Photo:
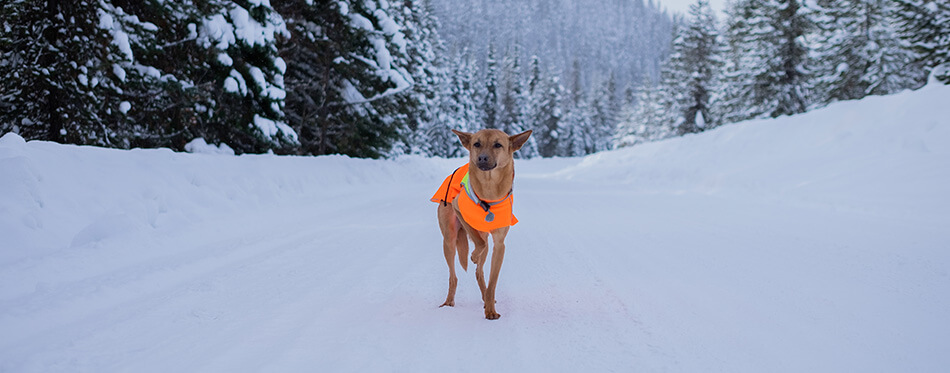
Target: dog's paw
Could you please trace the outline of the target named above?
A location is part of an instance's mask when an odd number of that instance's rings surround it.
[[[491,305],[485,304],[484,308],[486,319],[493,320],[500,318],[500,314],[496,312],[495,307],[497,303],[496,299],[495,301],[491,302]]]
[[[446,307],[444,306],[454,307],[454,301],[447,301],[438,307]]]

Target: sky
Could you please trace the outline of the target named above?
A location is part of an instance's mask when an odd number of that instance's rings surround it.
[[[695,0],[658,0],[658,3],[661,4],[671,11],[684,14],[688,13],[689,6],[697,1]],[[710,5],[717,13],[717,15],[722,13],[726,6],[727,0],[710,0]]]

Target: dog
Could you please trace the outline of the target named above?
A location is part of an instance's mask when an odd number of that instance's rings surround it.
[[[511,226],[518,222],[510,210],[513,203],[514,160],[512,155],[525,144],[531,135],[531,130],[511,136],[502,131],[494,129],[486,129],[471,133],[453,130],[462,144],[469,152],[469,162],[458,169],[446,179],[431,200],[438,203],[437,216],[443,239],[444,256],[449,268],[449,287],[446,300],[440,307],[453,306],[457,283],[454,261],[457,253],[463,270],[467,271],[468,239],[474,244],[471,260],[476,266],[476,278],[481,292],[486,319],[494,320],[500,317],[495,307],[495,291],[505,252],[505,238]],[[488,255],[488,240],[490,234],[493,244],[490,279],[485,283],[484,268]]]

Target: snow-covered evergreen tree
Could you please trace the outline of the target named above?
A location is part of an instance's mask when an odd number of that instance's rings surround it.
[[[679,29],[681,34],[674,38],[673,49],[669,63],[670,75],[664,80],[666,91],[672,95],[676,109],[673,121],[679,134],[700,132],[715,124],[718,120],[715,115],[714,93],[718,91],[719,76],[722,65],[722,48],[720,44],[716,18],[707,0],[699,0],[690,6],[688,23]]]
[[[520,51],[516,43],[513,48],[507,52],[502,65],[504,71],[503,82],[503,88],[500,99],[500,129],[509,134],[517,134],[525,131],[528,127],[526,123],[526,110],[529,99],[520,61]],[[515,155],[518,158],[531,158],[538,155],[537,144],[535,139],[530,138]]]
[[[894,27],[896,23],[894,3],[890,1],[878,0],[845,1],[841,0],[821,0],[816,2],[815,21],[818,41],[812,52],[816,73],[816,100],[822,103],[861,98],[869,94],[884,94],[913,86],[922,75],[910,66],[913,57],[909,48],[900,38]]]
[[[868,64],[863,48],[869,43],[867,30],[862,30],[865,25],[862,13],[865,7],[864,1],[817,0],[816,21],[820,41],[814,51],[817,91],[821,95],[818,99],[823,102],[857,99],[864,96],[867,82],[862,82],[861,77]]]
[[[926,78],[926,70],[920,68],[914,61],[913,51],[906,41],[900,37],[895,3],[888,0],[870,0],[877,6],[868,9],[878,9],[880,13],[874,12],[869,12],[869,16],[874,15],[868,22],[873,22],[868,31],[870,43],[865,49],[869,55],[869,66],[861,79],[870,83],[865,94],[874,95],[884,95],[894,93],[904,89],[919,87]],[[946,26],[950,29],[950,17]]]
[[[444,83],[445,87],[443,89],[446,93],[441,96],[441,103],[438,118],[428,129],[424,136],[430,144],[429,153],[436,156],[445,157],[460,157],[465,155],[464,149],[458,141],[457,137],[450,131],[453,129],[468,132],[473,131],[479,120],[476,102],[477,93],[475,79],[477,67],[466,49],[452,60],[451,66],[452,70]]]
[[[124,140],[129,135],[116,126],[122,112],[119,101],[114,99],[121,94],[125,71],[120,64],[127,59],[126,51],[113,42],[109,30],[99,25],[106,16],[100,2],[66,2],[31,0],[14,0],[4,2],[0,9],[0,116],[0,130],[16,132],[27,139],[40,139],[65,143],[111,146],[127,146]]]
[[[532,55],[531,60],[529,64],[529,74],[527,86],[529,95],[533,95],[540,92],[542,90],[541,85],[543,84],[543,80],[541,66],[539,57],[536,55]]]
[[[668,138],[676,134],[675,130],[670,124],[670,117],[667,113],[671,101],[665,93],[647,77],[635,94],[635,104],[629,106],[622,111],[614,138],[614,146],[619,148]]]
[[[899,23],[901,36],[906,40],[917,55],[915,59],[919,66],[929,71],[941,64],[950,63],[950,3],[943,0],[894,0],[897,4],[897,16]],[[950,67],[936,78],[945,83],[950,85]]]
[[[559,143],[561,124],[563,117],[562,102],[563,104],[565,94],[559,78],[556,74],[552,74],[535,89],[539,91],[540,97],[536,113],[537,123],[532,137],[535,137],[538,145],[539,154],[543,157],[551,157],[559,155]]]
[[[278,55],[277,39],[290,37],[282,16],[272,8],[268,0],[248,0],[244,1],[211,1],[207,5],[210,9],[197,26],[196,41],[199,47],[208,49],[215,59],[210,68],[215,84],[210,88],[215,97],[214,116],[207,125],[216,138],[222,139],[238,152],[263,152],[267,150],[296,147],[298,141],[297,133],[284,122],[284,100],[287,94],[284,85],[284,75],[288,64]]]
[[[592,113],[591,122],[592,150],[596,152],[607,150],[612,147],[613,137],[616,131],[617,123],[620,109],[616,91],[616,81],[614,75],[611,73],[607,80],[598,86],[596,91],[594,92],[591,104]]]
[[[718,98],[718,117],[722,123],[732,123],[756,117],[762,114],[766,109],[760,104],[766,100],[756,98],[755,77],[764,74],[766,54],[756,48],[761,47],[752,36],[753,24],[757,27],[765,27],[762,1],[752,0],[740,0],[729,4],[726,10],[726,20],[723,31],[724,49],[724,66],[720,77],[721,89]]]
[[[563,118],[559,121],[558,136],[558,156],[573,156],[589,154],[595,152],[595,134],[592,121],[594,113],[586,87],[584,70],[576,59],[572,69],[570,88],[567,92],[563,105],[564,111]]]
[[[499,120],[499,116],[498,111],[499,107],[498,84],[498,76],[497,55],[494,47],[494,43],[491,43],[489,48],[484,86],[485,89],[481,104],[482,110],[482,119],[484,128],[498,128]]]
[[[499,128],[507,133],[519,133],[523,131],[525,114],[524,111],[526,102],[524,93],[526,89],[522,75],[520,59],[520,52],[516,44],[513,48],[508,50],[503,58],[502,65],[503,74],[502,79],[502,87],[499,100],[500,108],[500,123]]]
[[[656,132],[670,133],[675,132],[684,121],[683,110],[679,104],[689,101],[687,91],[684,87],[685,83],[689,81],[688,70],[685,57],[681,49],[678,51],[671,47],[672,53],[662,66],[659,76],[659,81],[656,87],[656,98],[654,105],[660,110],[655,127],[657,127]],[[671,39],[671,45],[683,44],[685,33],[679,31],[683,29],[682,19],[677,17],[674,21],[674,25],[672,29],[674,35]]]
[[[446,51],[438,32],[439,24],[433,14],[430,0],[400,0],[392,3],[392,13],[394,21],[400,25],[406,40],[405,56],[406,60],[402,65],[407,66],[414,84],[406,94],[394,96],[402,114],[400,117],[401,143],[403,147],[399,153],[414,153],[432,155],[428,149],[433,145],[423,134],[429,132],[428,127],[433,126],[438,118],[442,91],[446,77]]]
[[[306,154],[321,154],[340,153],[363,157],[378,157],[388,153],[397,136],[399,107],[393,96],[404,93],[413,86],[411,77],[404,65],[405,38],[398,25],[389,14],[390,10],[383,1],[351,1],[317,2],[306,0],[279,2],[278,10],[286,18],[293,44],[283,46],[283,57],[289,62],[286,77],[289,93],[286,111],[290,122],[300,135],[300,152]]]
[[[612,148],[616,149],[635,145],[644,141],[637,137],[637,132],[642,125],[637,117],[637,113],[638,105],[627,105],[622,108],[618,115],[618,121],[616,130],[612,142]]]
[[[884,95],[894,93],[904,89],[919,87],[926,78],[926,70],[920,68],[914,61],[913,51],[905,40],[901,38],[897,24],[897,9],[894,3],[888,0],[871,0],[880,10],[880,14],[874,13],[868,13],[880,16],[873,18],[874,23],[868,29],[870,44],[866,49],[870,57],[870,63],[862,78],[869,83],[866,93],[870,95]],[[950,28],[950,18],[946,27]]]
[[[592,153],[594,143],[591,125],[592,110],[585,89],[583,70],[578,60],[575,60],[570,74],[571,78],[570,89],[567,93],[563,107],[566,108],[563,118],[559,121],[558,136],[557,142],[558,146],[557,152],[558,156],[577,156]]]
[[[286,151],[296,145],[296,133],[282,122],[284,95],[282,76],[285,65],[277,55],[275,39],[284,34],[282,21],[265,0],[242,2],[220,0],[204,2],[200,7],[190,3],[116,0],[84,1],[73,3],[22,0],[5,4],[3,22],[11,26],[5,38],[22,38],[8,44],[12,50],[3,53],[1,64],[13,66],[8,77],[23,77],[3,86],[25,88],[9,96],[25,102],[20,105],[43,107],[47,114],[32,118],[27,117],[11,120],[28,131],[41,130],[49,140],[127,148],[134,146],[168,146],[180,150],[193,137],[204,137],[211,143],[225,142],[239,152]],[[32,63],[19,63],[23,57],[36,53],[38,58],[27,58]],[[17,115],[34,115],[24,106]],[[25,134],[29,138],[38,138],[36,134]]]
[[[725,60],[726,66],[722,79],[724,83],[721,116],[725,122],[729,122],[762,116],[773,117],[804,112],[808,107],[814,84],[807,47],[804,43],[812,27],[812,23],[798,0],[739,0],[733,4],[729,11],[725,35],[727,52]]]
[[[564,117],[559,123],[558,136],[558,155],[567,157],[584,155],[593,153],[595,142],[592,129],[591,120],[593,115],[591,106],[585,95],[582,94],[577,96],[569,110]]]
[[[539,56],[532,55],[528,67],[526,89],[525,93],[527,97],[524,110],[525,114],[525,127],[535,131],[533,137],[537,147],[537,134],[540,128],[540,109],[544,91],[543,84],[544,84]]]
[[[211,76],[211,64],[217,55],[195,43],[197,24],[203,16],[197,8],[176,2],[165,3],[113,0],[100,2],[102,10],[99,26],[109,31],[113,43],[121,48],[124,58],[118,65],[125,75],[122,91],[113,99],[120,102],[121,116],[116,119],[128,134],[128,146],[143,147],[164,146],[182,150],[187,142],[197,137],[205,137],[206,141],[215,144],[224,140],[205,132],[208,122],[213,119],[215,103],[211,89],[212,83],[199,84],[201,78]]]
[[[765,12],[769,17],[770,28],[752,31],[775,53],[765,61],[767,65],[766,73],[756,77],[756,86],[767,93],[757,96],[766,99],[772,104],[766,103],[767,108],[765,115],[772,117],[802,113],[807,110],[813,85],[807,47],[804,43],[806,34],[810,31],[812,24],[802,9],[801,4],[798,0],[771,0],[766,2]]]

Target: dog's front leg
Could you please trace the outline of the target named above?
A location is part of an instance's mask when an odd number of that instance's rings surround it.
[[[484,267],[488,252],[488,234],[486,233],[473,230],[469,230],[469,235],[472,239],[474,246],[474,250],[472,255],[472,259],[476,264],[476,269],[475,273],[477,282],[479,286],[483,301],[485,300],[486,292],[486,286],[484,272]]]
[[[495,298],[495,291],[505,253],[505,245],[504,241],[509,227],[504,227],[492,231],[493,247],[490,277],[487,288],[483,293],[483,297],[485,304],[485,314],[486,318],[491,320],[498,319],[501,315],[497,313],[495,307],[496,303]]]
[[[457,276],[456,276],[454,263],[456,251],[455,244],[455,237],[451,237],[451,241],[449,238],[444,239],[443,245],[445,257],[449,270],[449,285],[447,297],[444,303],[440,307],[448,306],[453,307],[454,305],[454,301],[457,285]]]
[[[457,283],[457,278],[455,269],[456,243],[459,227],[454,211],[449,207],[441,205],[438,209],[438,218],[443,237],[443,247],[445,259],[449,270],[449,284],[448,293],[445,302],[439,307],[449,306],[454,308],[454,298],[456,293]]]

